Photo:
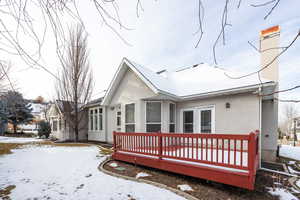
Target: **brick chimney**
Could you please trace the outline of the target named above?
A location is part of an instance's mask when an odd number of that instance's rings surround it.
[[[268,67],[263,70],[262,69],[261,75],[263,78],[277,82],[278,82],[279,78],[278,71],[279,60],[278,59],[274,60],[274,58],[279,55],[279,46],[280,32],[280,28],[279,26],[275,26],[261,31],[260,34],[260,41],[261,61],[261,66],[262,68],[268,65]],[[275,61],[273,63],[272,60],[273,60]],[[272,64],[268,63],[272,62]]]

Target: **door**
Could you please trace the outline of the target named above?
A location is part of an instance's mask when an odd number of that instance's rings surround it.
[[[215,131],[215,118],[214,107],[208,107],[206,108],[200,108],[199,111],[199,124],[200,122],[199,131],[201,133],[214,133]]]

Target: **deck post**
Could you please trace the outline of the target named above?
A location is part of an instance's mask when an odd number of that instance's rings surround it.
[[[161,132],[158,132],[158,152],[159,158],[161,161],[162,157],[162,137]]]
[[[114,152],[116,152],[117,151],[116,146],[117,148],[116,141],[116,131],[113,131],[113,144]]]
[[[254,175],[256,174],[255,169],[256,151],[256,140],[255,133],[251,132],[249,136],[248,147],[248,164],[250,183],[251,187],[255,187],[254,186],[254,180],[255,182]],[[251,188],[253,189],[255,188]]]

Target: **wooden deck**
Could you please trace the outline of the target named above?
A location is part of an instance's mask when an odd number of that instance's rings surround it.
[[[259,156],[258,151],[258,131],[247,134],[206,134],[148,133],[127,133],[113,132],[114,144],[114,149],[113,158],[119,160],[156,168],[177,173],[227,184],[251,190],[254,189],[255,178],[258,165]]]

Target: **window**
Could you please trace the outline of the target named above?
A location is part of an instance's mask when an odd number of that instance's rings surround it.
[[[200,132],[203,133],[211,133],[212,131],[212,110],[208,109],[210,110],[200,110]]]
[[[183,111],[183,132],[186,133],[193,133],[194,131],[194,111],[190,110],[192,111]]]
[[[117,113],[117,126],[121,126],[121,113],[119,110]]]
[[[89,130],[92,131],[96,131],[103,130],[103,109],[98,107],[96,108],[91,108],[89,112]]]
[[[53,120],[53,131],[57,131],[58,125],[57,120]]]
[[[135,132],[135,104],[126,104],[125,107],[125,131],[128,132]]]
[[[59,118],[59,130],[63,129],[62,128],[62,122]]]
[[[98,129],[98,109],[95,109],[94,111],[94,115],[95,127],[96,132]]]
[[[175,109],[175,104],[171,103],[169,105],[169,131],[170,133],[174,133],[175,131],[175,114],[176,110]]]
[[[93,110],[90,110],[90,130],[93,130]]]
[[[156,132],[161,131],[161,102],[146,102],[146,131],[149,132]]]
[[[103,130],[103,109],[101,108],[99,108],[99,130]]]

